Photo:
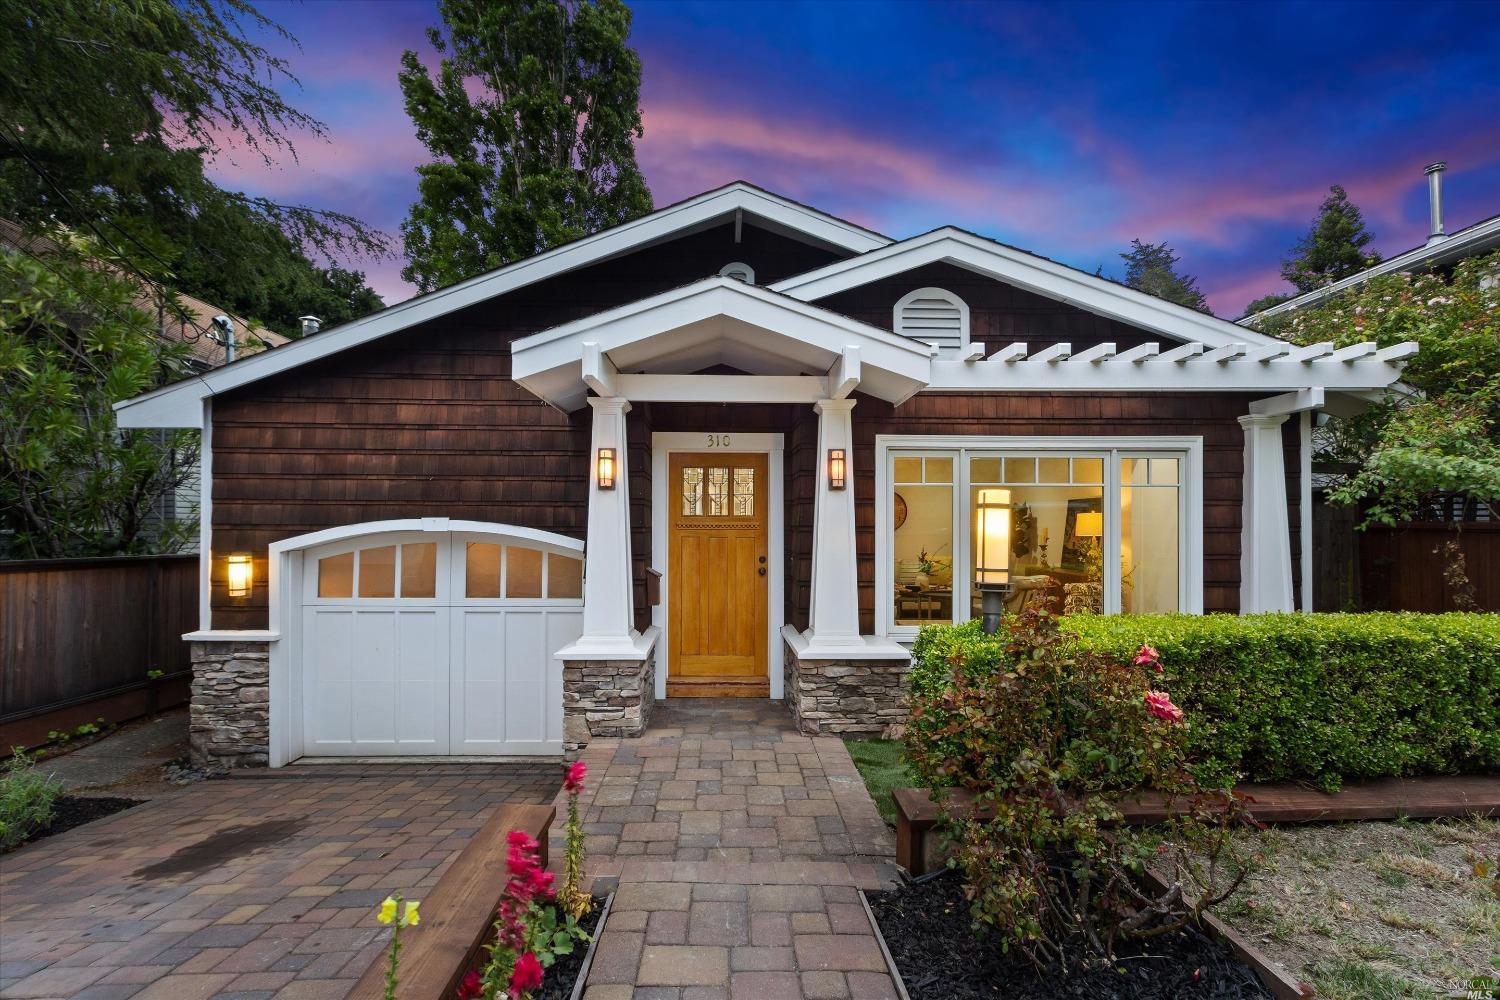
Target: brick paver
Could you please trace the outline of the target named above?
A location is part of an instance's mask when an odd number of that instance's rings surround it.
[[[373,907],[391,890],[419,899],[436,881],[500,802],[548,802],[560,784],[557,764],[488,764],[299,766],[189,786],[118,815],[31,845],[0,859],[0,996],[8,998],[132,998],[142,1000],[251,996],[287,1000],[343,997],[384,945],[387,932],[373,921]]]
[[[800,735],[781,704],[756,700],[674,700],[658,706],[651,728],[641,739],[594,741],[584,753],[591,775],[581,806],[588,836],[590,875],[620,880],[587,986],[585,1000],[814,1000],[893,1000],[896,994],[856,890],[888,887],[893,877],[893,840],[840,739]],[[560,857],[560,831],[554,830],[553,858]]]

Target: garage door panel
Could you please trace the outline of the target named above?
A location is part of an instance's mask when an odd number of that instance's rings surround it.
[[[582,634],[583,617],[581,610],[551,610],[546,613],[547,640],[546,677],[546,741],[560,745],[563,739],[563,665],[553,654],[576,641]]]
[[[404,752],[436,754],[449,752],[449,646],[448,609],[400,611],[401,625],[397,635],[401,653],[398,660],[399,680],[396,720],[396,736]]]
[[[304,619],[304,643],[305,669],[311,681],[307,710],[308,741],[314,753],[336,752],[333,748],[350,745],[354,737],[352,726],[353,664],[355,653],[355,613],[350,609],[306,608]]]
[[[493,753],[501,741],[503,733],[503,677],[500,670],[501,660],[498,654],[504,643],[505,615],[499,610],[454,609],[459,622],[457,630],[461,647],[453,658],[453,737],[454,753]]]
[[[352,690],[354,743],[367,752],[393,749],[395,745],[397,628],[398,620],[394,611],[361,611],[354,612],[356,627],[354,633],[355,649]]]
[[[542,742],[546,737],[546,714],[540,710],[546,696],[546,668],[550,653],[545,647],[546,635],[544,612],[507,612],[504,651],[504,694],[505,738],[509,741]]]

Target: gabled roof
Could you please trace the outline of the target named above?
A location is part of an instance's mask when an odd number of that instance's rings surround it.
[[[641,400],[689,391],[677,377],[722,364],[748,373],[767,401],[812,401],[846,394],[856,386],[863,392],[898,404],[929,384],[932,354],[928,345],[803,301],[725,276],[714,276],[522,338],[512,344],[512,377],[535,395],[567,411],[584,406],[588,388]],[[716,379],[694,376],[699,392],[715,392]]]
[[[776,282],[770,288],[809,302],[934,263],[945,262],[1184,343],[1198,342],[1213,348],[1237,344],[1272,346],[1282,341],[1069,266],[950,226],[907,239]]]
[[[201,422],[201,400],[375,340],[537,282],[724,221],[740,213],[751,215],[772,229],[814,243],[857,254],[890,244],[890,238],[745,183],[740,180],[595,234],[467,280],[221,368],[206,375],[173,384],[115,405],[121,427],[197,427]]]
[[[1380,275],[1401,272],[1426,271],[1500,248],[1500,214],[1441,238],[1436,238],[1421,246],[1403,252],[1365,270],[1325,286],[1293,297],[1266,309],[1243,317],[1236,322],[1243,324],[1314,305]]]

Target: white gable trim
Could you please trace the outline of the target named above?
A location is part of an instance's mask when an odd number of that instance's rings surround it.
[[[769,393],[762,401],[801,400],[813,392],[836,396],[852,378],[866,392],[899,404],[930,381],[931,359],[928,345],[815,306],[726,276],[715,276],[523,338],[512,344],[512,378],[537,396],[567,411],[583,406],[587,387],[614,392],[633,399],[715,399],[714,392],[729,391],[736,401],[748,401],[758,388]],[[620,358],[610,358],[610,351],[658,347],[658,360],[714,339],[745,344],[767,358],[785,357],[787,366],[800,372],[774,370],[746,376],[695,375],[659,370],[622,374]],[[818,384],[804,383],[810,371]]]
[[[783,280],[768,287],[803,300],[813,301],[934,263],[949,263],[1023,289],[1182,342],[1199,342],[1213,349],[1238,344],[1273,346],[1282,341],[1041,257],[950,227],[945,227]]]
[[[385,309],[364,318],[269,351],[262,352],[193,379],[185,380],[115,405],[119,426],[130,428],[200,427],[202,399],[263,379],[457,311],[514,290],[658,242],[695,227],[744,212],[807,238],[858,254],[892,243],[891,239],[738,181],[615,227]]]

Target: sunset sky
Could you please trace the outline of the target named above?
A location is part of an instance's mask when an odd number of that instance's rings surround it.
[[[645,134],[637,153],[658,207],[740,178],[899,238],[952,223],[1087,270],[1120,276],[1119,252],[1134,238],[1172,243],[1220,316],[1237,316],[1248,300],[1283,288],[1277,264],[1309,224],[1328,185],[1341,182],[1364,211],[1379,250],[1387,256],[1423,242],[1427,223],[1424,164],[1447,160],[1446,211],[1449,232],[1500,212],[1500,3],[1081,4],[636,2],[633,43],[642,57]],[[302,86],[285,88],[296,105],[328,123],[330,141],[300,140],[299,157],[268,168],[252,157],[218,160],[212,172],[226,186],[354,214],[395,236],[416,191],[414,166],[426,158],[402,107],[396,75],[403,48],[427,52],[423,28],[437,22],[436,3],[400,0],[319,0],[257,4],[299,38],[301,48],[265,41],[289,58]],[[397,260],[355,260],[390,304],[410,296]]]

